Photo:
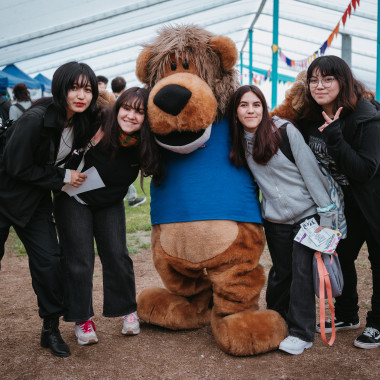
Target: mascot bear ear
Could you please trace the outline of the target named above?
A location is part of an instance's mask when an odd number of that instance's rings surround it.
[[[143,83],[146,83],[147,78],[147,74],[146,70],[147,68],[148,62],[151,56],[151,52],[149,48],[145,48],[139,55],[137,59],[136,66],[136,75],[139,80]]]
[[[235,65],[237,61],[238,55],[236,47],[234,43],[230,38],[223,36],[216,36],[211,38],[210,43],[210,47],[216,52],[220,55],[221,63],[222,67],[224,71],[228,71],[232,69]]]

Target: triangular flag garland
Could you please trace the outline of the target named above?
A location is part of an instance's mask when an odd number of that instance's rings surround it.
[[[293,60],[289,58],[283,53],[282,54],[281,48],[277,45],[273,44],[272,49],[273,53],[279,52],[279,56],[288,66],[297,68],[306,69],[310,63],[318,57],[325,54],[326,49],[330,46],[334,38],[338,35],[339,31],[340,23],[342,21],[344,27],[348,17],[350,17],[352,12],[352,7],[354,12],[359,5],[360,0],[352,0],[349,4],[341,19],[336,26],[328,38],[317,51],[316,51],[311,55],[305,59],[301,60]]]
[[[252,80],[254,84],[259,85],[268,80],[268,79],[271,80],[270,76],[271,74],[271,69],[268,69],[268,70],[265,75],[253,72],[251,74]],[[290,81],[278,80],[279,83],[286,83],[290,84],[291,83]],[[240,75],[240,81],[242,84],[243,80],[243,75]],[[246,73],[244,74],[244,78],[246,78],[250,75]]]

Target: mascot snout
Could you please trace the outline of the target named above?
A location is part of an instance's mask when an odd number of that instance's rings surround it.
[[[175,132],[198,132],[206,129],[214,121],[217,110],[217,101],[209,85],[198,76],[190,73],[179,73],[170,75],[158,81],[151,91],[148,103],[148,116],[151,123],[151,128],[154,133],[160,135],[166,135]]]
[[[153,100],[154,104],[163,111],[171,115],[176,116],[180,113],[187,104],[191,96],[191,91],[184,87],[174,84],[169,84],[161,89],[156,95]]]

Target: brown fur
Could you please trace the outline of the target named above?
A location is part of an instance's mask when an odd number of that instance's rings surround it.
[[[116,100],[114,95],[108,91],[104,89],[100,89],[99,92],[98,99],[97,97],[96,105],[100,108],[108,106],[113,104]]]
[[[260,293],[265,283],[265,274],[259,260],[264,248],[265,238],[262,226],[254,223],[244,223],[227,220],[205,220],[190,222],[162,224],[153,226],[151,234],[153,261],[166,289],[145,289],[138,295],[138,312],[141,320],[175,330],[201,327],[211,322],[215,338],[222,350],[235,355],[251,355],[275,349],[286,336],[286,325],[278,313],[269,310],[257,311]],[[152,131],[159,135],[177,131],[197,131],[206,127],[216,118],[221,117],[231,96],[238,84],[234,67],[237,57],[236,47],[228,37],[215,36],[201,28],[191,25],[163,28],[156,39],[151,44],[147,44],[138,59],[136,72],[140,79],[152,89],[148,103],[148,115]],[[180,92],[175,91],[185,87],[192,96],[178,99],[185,99],[177,113],[166,107]],[[162,103],[162,93],[168,99],[167,103]]]
[[[307,89],[307,71],[305,70],[298,74],[291,88],[287,90],[283,103],[272,110],[271,117],[275,115],[281,118],[284,118],[293,121],[297,121],[302,115],[304,108],[305,101]]]
[[[184,223],[177,223],[163,224],[159,226],[152,226],[152,229],[156,228],[160,228],[160,243],[164,250],[169,256],[176,257],[194,262],[198,262],[215,257],[226,250],[236,240],[238,233],[238,227],[236,222],[223,220],[187,222],[184,229]],[[206,253],[204,247],[208,247]]]
[[[230,98],[239,85],[237,71],[233,68],[237,60],[237,51],[232,41],[225,37],[223,39],[215,40],[213,46],[211,42],[216,36],[200,27],[193,25],[184,25],[173,27],[164,27],[158,31],[158,36],[152,43],[146,44],[144,49],[137,60],[136,71],[137,77],[151,89],[161,79],[167,76],[167,70],[170,65],[173,56],[177,60],[186,60],[192,63],[195,67],[198,75],[209,85],[216,97],[218,106],[217,119],[221,119],[224,114]],[[227,70],[224,70],[220,60],[221,54],[231,50],[235,51],[227,54],[223,62]]]
[[[161,88],[172,83],[173,76],[169,76],[162,79],[153,89],[150,94],[148,102],[148,116],[152,131],[158,134],[166,134],[175,130],[180,131],[197,131],[205,128],[211,124],[214,120],[216,115],[217,103],[214,95],[209,87],[197,76],[193,74],[179,73],[175,75],[175,83],[187,88],[192,92],[192,96],[186,106],[179,115],[175,116],[162,112],[162,110],[155,106],[153,102],[154,97]]]

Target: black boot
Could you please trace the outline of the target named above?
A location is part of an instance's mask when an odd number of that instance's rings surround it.
[[[59,318],[55,318],[51,319],[44,319],[43,324],[41,335],[41,346],[45,348],[50,348],[53,355],[61,357],[68,357],[70,354],[70,350],[68,346],[64,341],[61,336],[58,326],[59,326]]]

